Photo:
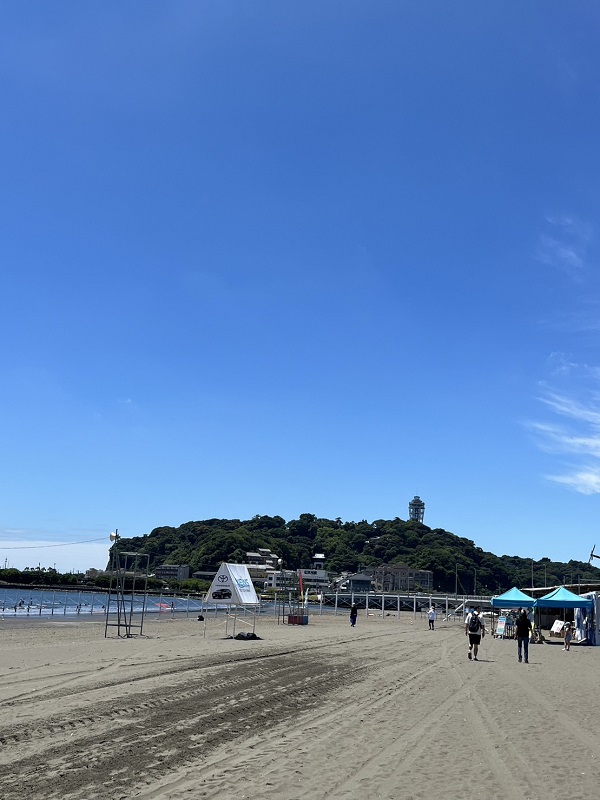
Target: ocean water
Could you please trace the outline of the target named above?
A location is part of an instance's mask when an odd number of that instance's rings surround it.
[[[0,589],[0,603],[3,616],[11,616],[23,618],[36,616],[75,615],[104,615],[108,604],[110,610],[117,611],[116,596],[113,592],[109,599],[108,593],[73,590],[35,590],[25,586],[17,589],[13,588]],[[197,613],[204,608],[201,599],[187,596],[159,595],[146,595],[145,613],[174,613],[178,612]],[[127,612],[140,613],[144,610],[144,595],[129,594],[124,597]]]
[[[22,619],[55,616],[70,617],[77,616],[106,615],[107,604],[110,612],[117,612],[117,599],[114,593],[109,597],[108,593],[73,590],[35,590],[25,586],[18,588],[0,588],[0,611],[3,618],[18,618]],[[229,606],[222,604],[206,603],[200,598],[187,595],[163,595],[147,594],[145,602],[145,614],[190,614],[227,612]],[[125,609],[127,613],[141,613],[144,609],[144,597],[140,594],[125,594]],[[286,614],[290,613],[289,604],[283,609],[273,602],[261,601],[258,613],[269,615]],[[323,614],[335,614],[333,606],[309,604],[308,613],[312,616]],[[238,614],[255,613],[253,608],[246,609],[238,608]],[[342,616],[348,613],[347,609],[340,608],[337,613]]]

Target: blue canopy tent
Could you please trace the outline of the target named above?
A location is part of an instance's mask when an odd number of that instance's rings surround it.
[[[522,592],[518,588],[514,587],[499,596],[492,597],[491,604],[493,608],[511,609],[516,608],[531,608],[535,606],[538,601]]]
[[[536,600],[514,587],[499,596],[492,597],[491,602],[492,608],[503,609],[509,609],[534,608],[536,605]],[[504,623],[499,617],[499,635],[512,635],[512,628],[508,627],[505,634]]]
[[[563,587],[559,587],[546,595],[538,599],[538,608],[548,608],[575,609],[574,617],[576,632],[576,639],[579,641],[589,641],[595,645],[595,639],[591,628],[592,620],[592,612],[594,604],[592,599],[582,597],[577,595]]]
[[[587,599],[575,594],[564,587],[559,587],[536,601],[539,608],[584,608],[590,610],[593,608],[593,600]]]
[[[575,638],[579,641],[590,641],[591,644],[595,644],[595,638],[590,627],[592,623],[592,611],[594,607],[594,601],[590,599],[571,592],[563,586],[559,586],[558,588],[538,599],[538,608],[572,608],[577,609],[574,614],[576,631]]]

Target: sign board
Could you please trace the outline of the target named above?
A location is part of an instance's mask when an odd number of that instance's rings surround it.
[[[564,624],[564,622],[560,620],[555,620],[551,628],[551,633],[552,633],[556,635],[560,634],[563,628]]]
[[[230,564],[222,562],[206,596],[206,601],[230,605],[258,605],[259,602],[246,565],[236,564]]]
[[[507,619],[506,616],[500,616],[498,619],[496,633],[498,637],[504,636],[506,624]]]

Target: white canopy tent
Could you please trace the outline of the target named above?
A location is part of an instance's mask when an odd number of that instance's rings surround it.
[[[600,644],[600,593],[596,592],[590,592],[581,595],[581,597],[592,602],[592,608],[575,608],[574,614],[575,632],[576,641],[584,642],[595,646]]]

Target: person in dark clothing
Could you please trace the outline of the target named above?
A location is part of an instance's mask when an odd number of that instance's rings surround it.
[[[529,636],[532,629],[532,625],[525,610],[521,610],[520,614],[516,620],[515,625],[516,636],[518,645],[518,661],[521,662],[523,652],[525,663],[528,663],[528,656]]]
[[[350,616],[350,623],[352,627],[354,627],[356,623],[357,620],[358,608],[356,604],[351,605]]]
[[[486,632],[484,623],[480,607],[476,607],[470,611],[465,620],[465,635],[468,635],[469,639],[468,659],[478,661],[478,652],[481,641]]]

